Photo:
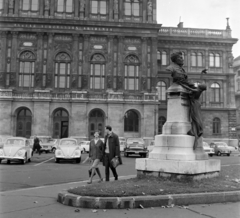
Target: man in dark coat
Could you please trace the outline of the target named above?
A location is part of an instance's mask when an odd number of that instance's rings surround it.
[[[40,156],[41,154],[41,150],[40,141],[38,137],[34,136],[34,142],[33,146],[32,155],[33,156],[34,151],[37,150],[37,154],[38,152]]]
[[[120,145],[118,135],[112,132],[112,127],[110,126],[106,126],[105,128],[107,135],[105,136],[104,145],[104,157],[103,164],[105,167],[105,171],[106,181],[109,181],[109,167],[112,171],[113,175],[115,178],[115,180],[118,180],[118,175],[116,170],[117,169],[112,166],[111,161],[114,157],[119,158],[120,165],[122,162],[120,154]]]

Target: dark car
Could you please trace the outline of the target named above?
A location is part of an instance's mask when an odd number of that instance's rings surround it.
[[[136,155],[136,154],[141,156],[142,157],[146,157],[148,152],[147,147],[145,144],[144,140],[141,138],[128,138],[126,142],[126,149],[124,151],[124,156],[127,157],[130,155]]]

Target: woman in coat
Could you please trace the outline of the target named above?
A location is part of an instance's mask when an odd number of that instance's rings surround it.
[[[103,155],[103,144],[102,139],[101,141],[99,137],[99,133],[97,130],[94,134],[94,140],[93,138],[90,142],[89,157],[91,162],[92,160],[92,165],[90,169],[89,170],[89,175],[90,177],[88,182],[86,183],[90,184],[92,183],[92,179],[95,174],[97,173],[99,177],[100,178],[98,182],[104,181],[101,175],[100,171],[98,167],[99,164],[102,159]]]

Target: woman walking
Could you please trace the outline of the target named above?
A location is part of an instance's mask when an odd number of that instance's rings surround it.
[[[98,167],[99,163],[103,156],[103,144],[102,139],[101,141],[99,137],[99,133],[97,130],[94,134],[94,140],[93,138],[90,142],[89,157],[92,162],[92,165],[90,169],[89,170],[89,177],[90,177],[88,182],[86,183],[90,184],[92,183],[92,179],[95,174],[97,173],[99,177],[100,178],[98,182],[104,181],[101,175],[100,171]]]

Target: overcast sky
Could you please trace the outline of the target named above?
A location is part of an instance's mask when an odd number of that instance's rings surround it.
[[[184,27],[189,28],[217,29],[226,29],[226,25],[227,23],[226,18],[229,17],[229,23],[232,30],[232,37],[240,39],[240,0],[157,0],[157,22],[163,26],[168,27],[177,27],[181,16],[181,20],[184,24]],[[234,58],[240,56],[240,40],[233,47],[232,51]]]

